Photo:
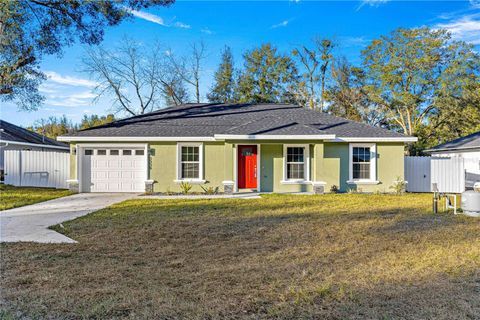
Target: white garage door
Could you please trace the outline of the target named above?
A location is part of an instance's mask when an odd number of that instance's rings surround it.
[[[145,192],[146,168],[147,164],[145,150],[142,146],[138,148],[82,148],[82,179],[81,184],[82,192]]]

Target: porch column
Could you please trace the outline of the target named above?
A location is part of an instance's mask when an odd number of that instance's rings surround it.
[[[313,188],[313,192],[316,194],[323,194],[325,191],[325,187],[326,183],[323,179],[324,175],[324,142],[319,142],[313,145],[313,157],[314,161],[313,166],[312,180]]]
[[[235,149],[232,143],[225,142],[224,153],[225,151],[224,158],[224,179],[222,182],[225,194],[232,194],[234,191],[234,153]]]

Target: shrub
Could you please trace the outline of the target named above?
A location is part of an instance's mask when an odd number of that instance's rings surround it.
[[[218,193],[219,189],[219,187],[211,187],[213,186],[207,187],[201,186],[201,187],[203,190],[205,194],[209,195],[213,195]]]
[[[330,189],[330,192],[333,193],[338,193],[339,191],[339,189],[337,185],[332,185]]]
[[[402,178],[398,176],[397,178],[389,188],[393,190],[395,194],[400,195],[404,193],[406,188],[407,182],[402,179]]]
[[[192,184],[191,184],[188,182],[181,182],[180,186],[181,190],[182,193],[184,194],[188,194],[192,188]]]

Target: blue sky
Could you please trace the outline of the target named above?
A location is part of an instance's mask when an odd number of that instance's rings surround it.
[[[191,43],[202,40],[207,46],[208,56],[203,70],[201,93],[203,98],[211,85],[212,77],[219,61],[222,48],[227,45],[232,48],[237,66],[242,65],[242,52],[249,50],[265,42],[271,42],[284,52],[289,52],[296,46],[310,43],[314,36],[333,37],[339,44],[337,54],[346,56],[353,63],[360,63],[360,52],[370,41],[399,27],[414,27],[425,26],[446,28],[452,31],[454,37],[474,43],[480,52],[480,0],[462,1],[406,1],[378,0],[356,1],[269,1],[265,2],[251,1],[243,2],[221,1],[194,2],[177,0],[171,7],[135,12],[134,17],[113,28],[107,29],[103,43],[104,47],[114,47],[125,34],[147,45],[156,40],[180,55],[186,53]],[[92,89],[95,85],[81,69],[82,46],[75,45],[66,49],[63,57],[47,57],[41,66],[49,78],[40,88],[46,99],[44,105],[37,111],[30,112],[20,111],[12,104],[3,104],[1,108],[1,118],[21,126],[27,126],[42,118],[65,115],[77,123],[84,114],[105,114],[111,111],[109,99],[103,99],[94,104]]]

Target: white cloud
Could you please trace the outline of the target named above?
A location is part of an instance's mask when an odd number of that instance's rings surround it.
[[[275,29],[280,27],[284,27],[288,26],[288,25],[290,21],[291,20],[285,20],[277,24],[271,26],[270,29]]]
[[[174,23],[170,22],[166,23],[164,19],[160,16],[143,11],[134,10],[130,9],[127,8],[126,11],[130,13],[134,16],[140,19],[141,19],[167,27],[173,26],[178,28],[187,29],[191,29],[191,26],[185,23],[178,21]],[[173,20],[175,19],[174,17]]]
[[[66,75],[68,76],[61,75],[56,72],[52,71],[45,71],[44,73],[46,74],[49,81],[59,84],[73,86],[90,87],[94,87],[98,84],[96,82],[86,79],[79,78],[70,76]],[[49,90],[49,88],[44,86],[44,90]]]
[[[129,12],[136,17],[144,20],[158,24],[163,26],[167,26],[166,25],[164,22],[163,18],[154,14],[148,13],[147,12],[134,10],[128,9],[127,11]]]
[[[472,15],[468,15],[454,19],[450,21],[436,24],[433,28],[440,29],[446,29],[451,32],[453,37],[459,40],[462,40],[476,45],[480,44],[480,14],[474,14]]]
[[[186,29],[191,29],[191,26],[187,24],[180,22],[175,22],[174,25],[176,27]]]
[[[377,7],[390,1],[391,0],[361,0],[361,2],[357,8],[357,11],[361,9],[363,6],[367,5],[371,7]]]
[[[469,1],[471,6],[474,8],[480,8],[480,0],[471,0]]]
[[[202,29],[201,30],[202,33],[210,35],[214,33],[215,32],[211,31],[208,27],[206,27]]]
[[[47,105],[53,106],[70,107],[88,106],[91,105],[91,100],[97,96],[89,91],[84,91],[82,92],[65,95],[47,95],[47,99],[45,103]]]
[[[350,47],[363,47],[368,45],[368,44],[372,41],[362,36],[358,37],[346,36],[343,37],[339,37],[340,44],[341,46]]]

